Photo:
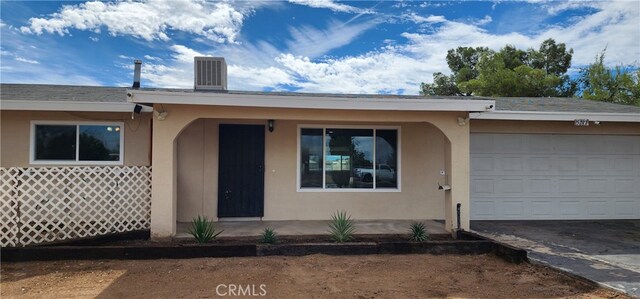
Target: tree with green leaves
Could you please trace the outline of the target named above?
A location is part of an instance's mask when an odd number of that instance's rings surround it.
[[[566,46],[564,43],[556,44],[555,40],[551,39],[543,41],[538,51],[531,49],[527,50],[527,56],[529,60],[528,65],[535,68],[544,70],[546,74],[552,74],[558,76],[565,75],[570,66],[573,53],[573,49],[566,50]]]
[[[485,47],[459,47],[456,49],[450,49],[447,54],[446,59],[447,63],[455,78],[456,83],[467,81],[476,77],[478,74],[476,67],[482,55],[491,51]]]
[[[432,95],[455,96],[464,95],[468,96],[472,94],[462,93],[457,85],[461,82],[464,82],[475,78],[479,75],[476,66],[483,54],[492,51],[485,47],[459,47],[456,49],[449,49],[446,58],[447,63],[453,74],[448,76],[440,72],[433,73],[434,83],[421,83],[421,94],[426,95]]]
[[[434,83],[421,83],[421,94],[426,95],[435,95],[456,96],[463,95],[457,85],[456,80],[454,75],[445,75],[439,72],[433,74],[434,79]]]
[[[539,51],[531,48],[526,51],[518,49],[512,45],[507,45],[497,52],[483,47],[459,47],[448,51],[446,59],[452,74],[448,76],[441,73],[434,73],[434,83],[421,83],[421,95],[463,95],[504,96],[573,96],[576,90],[576,85],[566,74],[569,67],[573,53],[572,49],[567,50],[564,43],[557,44],[552,38],[541,42]]]
[[[521,51],[514,51],[514,47],[505,47],[500,52],[493,54],[485,54],[478,65],[478,77],[465,82],[461,82],[459,86],[463,93],[487,96],[503,96],[507,97],[520,96],[536,97],[539,96],[555,96],[557,93],[557,89],[562,80],[561,78],[555,75],[545,73],[543,70],[530,67],[521,60],[524,56]]]
[[[617,66],[614,68],[607,67],[604,63],[606,49],[596,56],[594,63],[581,70],[580,75],[579,82],[582,92],[581,96],[585,99],[640,106],[640,68]]]

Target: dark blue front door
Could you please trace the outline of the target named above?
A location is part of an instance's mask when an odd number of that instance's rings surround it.
[[[264,146],[265,134],[265,127],[261,125],[236,125],[220,124],[219,129],[219,165],[218,188],[218,217],[262,217],[264,213],[264,160],[265,150]]]

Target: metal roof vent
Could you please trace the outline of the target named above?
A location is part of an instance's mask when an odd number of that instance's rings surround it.
[[[224,57],[194,57],[194,90],[227,90],[227,67]]]

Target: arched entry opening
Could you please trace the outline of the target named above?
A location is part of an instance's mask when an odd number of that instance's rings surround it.
[[[260,112],[244,113],[241,108],[230,110],[177,105],[170,107],[165,106],[170,116],[154,127],[154,191],[152,207],[152,233],[157,237],[175,235],[177,224],[188,221],[200,214],[218,221],[220,198],[219,177],[220,125],[264,125],[263,214],[258,220],[326,220],[337,210],[347,211],[355,220],[371,220],[445,219],[447,230],[454,228],[456,202],[462,204],[462,229],[468,224],[468,218],[464,219],[468,205],[468,126],[460,126],[457,121],[458,113],[411,113],[391,112],[384,114],[367,111],[346,114],[341,111],[299,111],[288,109],[264,109]],[[397,170],[398,182],[396,188],[354,188],[350,183],[340,187],[328,184],[329,156],[335,154],[328,141],[337,130],[380,130],[397,130]],[[324,180],[322,185],[307,189],[301,185],[301,174],[305,166],[301,149],[302,132],[306,128],[320,128],[322,163]],[[271,132],[267,130],[268,119],[275,119],[275,129]],[[359,179],[354,169],[348,171],[349,181]],[[439,190],[438,185],[448,184],[452,187],[449,191]],[[172,133],[155,138],[161,129]],[[368,187],[365,180],[361,186]],[[262,114],[262,119],[254,117]]]

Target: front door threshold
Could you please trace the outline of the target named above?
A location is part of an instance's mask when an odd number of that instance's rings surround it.
[[[223,218],[219,218],[218,221],[221,222],[225,222],[244,221],[262,221],[262,217],[225,217]]]

